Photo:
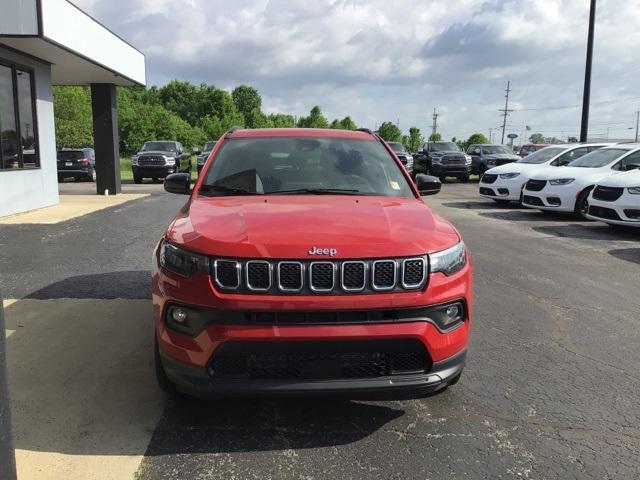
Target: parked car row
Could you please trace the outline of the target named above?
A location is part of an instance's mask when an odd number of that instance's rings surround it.
[[[610,224],[640,226],[640,144],[631,143],[621,144],[594,143],[549,146],[533,153],[515,163],[488,169],[479,182],[479,194],[500,203],[517,201],[526,207],[547,211],[574,213],[590,219],[600,220]]]

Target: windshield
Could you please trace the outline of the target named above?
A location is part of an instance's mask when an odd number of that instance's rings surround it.
[[[389,146],[391,147],[394,152],[399,153],[406,153],[406,149],[404,145],[398,142],[389,142]]]
[[[482,153],[486,155],[489,154],[513,154],[513,151],[507,147],[502,145],[489,145],[487,146],[482,146]]]
[[[176,151],[176,147],[174,142],[160,142],[154,141],[156,142],[145,142],[141,150],[142,151],[165,151],[174,152]]]
[[[450,151],[460,151],[458,145],[452,142],[435,142],[430,144],[430,150],[435,152]]]
[[[569,149],[566,147],[547,147],[532,153],[525,157],[517,161],[517,163],[534,164],[541,164],[546,162],[550,160],[556,156],[564,152]]]
[[[203,152],[208,152],[212,151],[215,146],[217,142],[213,141],[211,142],[206,142],[203,148]]]
[[[413,193],[404,175],[387,150],[378,141],[327,138],[278,137],[274,138],[243,138],[226,140],[216,157],[213,164],[200,188],[200,193],[207,195],[233,195],[286,193],[291,194],[320,194],[324,193],[413,197]]]
[[[583,156],[580,158],[568,164],[568,166],[574,167],[591,168],[599,168],[607,165],[629,151],[628,149],[612,148],[606,148],[604,149],[600,149]]]

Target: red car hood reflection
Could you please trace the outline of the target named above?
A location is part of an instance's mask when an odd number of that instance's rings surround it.
[[[416,199],[370,196],[339,196],[287,195],[283,196],[225,197],[195,197],[175,219],[168,230],[168,239],[191,251],[223,257],[308,259],[319,257],[308,253],[313,247],[336,249],[335,258],[363,258],[412,256],[443,250],[459,242],[459,235],[448,222],[433,214],[425,204]]]

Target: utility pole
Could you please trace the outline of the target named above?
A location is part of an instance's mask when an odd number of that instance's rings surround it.
[[[580,138],[580,142],[586,142],[588,138],[588,130],[589,114],[590,100],[591,78],[594,36],[596,5],[596,0],[591,0],[590,5],[589,25],[588,34],[588,38],[586,58],[585,73],[583,96],[582,116]]]
[[[439,115],[440,114],[436,113],[436,108],[434,108],[432,117],[433,121],[432,128],[432,133],[434,136],[437,132],[437,119]]]
[[[493,143],[493,136],[492,132],[493,128],[491,126],[489,129],[489,137],[490,143]]]
[[[509,113],[513,111],[513,110],[508,109],[509,95],[510,91],[510,81],[508,81],[505,98],[505,108],[503,109],[499,109],[499,111],[503,112],[502,136],[501,143],[502,144],[504,144],[504,139],[505,135],[506,125],[507,118]]]
[[[640,111],[639,109],[636,113],[636,120],[635,139],[636,144],[639,140],[639,134],[640,116]]]

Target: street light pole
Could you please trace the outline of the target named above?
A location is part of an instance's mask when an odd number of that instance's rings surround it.
[[[636,119],[635,138],[635,142],[637,143],[639,139],[639,134],[640,116],[640,111],[639,109],[636,113]]]
[[[596,0],[591,0],[590,5],[589,25],[585,72],[585,77],[583,95],[582,117],[580,139],[581,142],[586,142],[588,137],[589,108],[590,102],[591,76],[593,51],[594,35],[596,4]]]

